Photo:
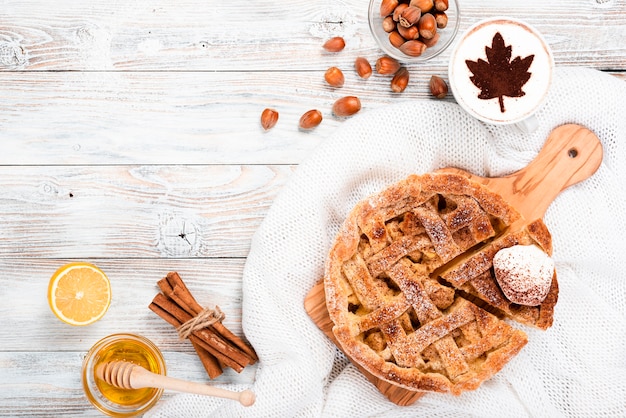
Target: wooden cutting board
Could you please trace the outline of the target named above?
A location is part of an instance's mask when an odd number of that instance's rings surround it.
[[[487,186],[491,190],[501,195],[505,200],[519,211],[525,219],[530,221],[543,217],[548,207],[560,192],[570,186],[589,178],[600,166],[603,154],[601,143],[594,133],[580,125],[568,124],[555,128],[547,139],[543,147],[535,159],[523,169],[506,177],[492,178],[481,177],[456,168],[446,168],[439,171],[461,174]],[[326,308],[323,281],[319,281],[309,292],[304,301],[305,309],[316,325],[337,345],[337,342],[332,333],[333,324]],[[391,401],[399,405],[411,405],[426,393],[411,391],[386,382],[374,376],[355,363],[354,363],[377,389]]]

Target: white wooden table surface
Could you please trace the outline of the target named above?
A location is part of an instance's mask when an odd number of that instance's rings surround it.
[[[252,236],[275,198],[301,161],[343,122],[330,114],[333,100],[344,95],[360,96],[364,112],[402,100],[428,98],[427,81],[432,74],[445,76],[449,51],[425,64],[410,64],[411,81],[404,94],[391,93],[388,77],[374,75],[367,81],[358,78],[352,68],[355,57],[366,56],[372,64],[381,54],[367,28],[367,2],[354,0],[233,1],[1,0],[0,13],[0,416],[98,416],[81,390],[80,371],[83,356],[95,341],[114,332],[137,332],[151,339],[164,351],[170,375],[200,381],[208,380],[190,344],[178,341],[175,331],[146,307],[157,292],[156,281],[170,271],[178,271],[202,304],[219,305],[227,316],[224,324],[241,335],[241,277]],[[523,19],[537,27],[552,46],[557,66],[584,66],[606,71],[626,81],[626,0],[527,0],[461,0],[461,30],[489,15],[506,15]],[[69,261],[90,261],[101,267],[112,281],[113,302],[105,318],[87,328],[64,325],[51,313],[46,298],[48,280],[57,267]],[[324,122],[312,132],[301,132],[296,125],[302,113],[315,107],[323,112]],[[341,90],[327,87],[322,74],[333,64],[345,70],[346,84]],[[275,128],[264,133],[258,120],[264,107],[275,107],[281,115]],[[320,47],[328,37],[345,36],[348,45],[340,54],[329,54]],[[229,370],[218,381],[252,382],[256,371],[253,366],[239,375]]]

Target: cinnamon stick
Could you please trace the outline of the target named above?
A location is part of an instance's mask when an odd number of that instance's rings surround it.
[[[193,296],[180,276],[177,272],[169,272],[164,279],[159,282],[159,286],[164,294],[177,302],[180,307],[193,316],[197,315],[205,309],[196,301]],[[222,337],[243,351],[248,356],[250,364],[255,363],[258,359],[254,350],[240,338],[225,327],[222,323],[218,321],[208,328],[213,328],[215,332],[219,333]]]
[[[246,366],[251,363],[246,354],[235,348],[222,338],[216,333],[207,328],[201,330],[195,331],[191,334],[200,340],[200,345],[217,358],[221,362],[239,372]],[[152,302],[167,312],[172,316],[181,324],[186,322],[194,317],[189,314],[169,298],[162,294],[157,294],[154,298]]]
[[[245,366],[230,358],[214,346],[216,342],[209,339],[204,334],[204,338],[194,333],[188,338],[191,342],[206,352],[212,357],[214,357],[221,374],[221,367],[220,363],[232,368],[238,372],[241,372]],[[163,299],[163,295],[158,294],[149,306],[151,310],[175,327],[178,328],[186,320],[181,320],[182,311],[177,306],[167,299]],[[208,365],[213,369],[216,365]]]
[[[171,273],[168,274],[168,275],[157,282],[157,284],[163,294],[175,301],[181,308],[191,315],[194,316],[202,311],[196,311],[184,300],[174,293],[173,286],[168,278]]]
[[[203,307],[198,303],[191,293],[178,273],[174,272],[169,272],[165,279],[169,286],[166,292],[171,292],[168,296],[177,301],[181,307],[191,314],[196,315],[203,311]],[[250,359],[251,365],[259,359],[254,350],[241,339],[224,326],[220,321],[211,326],[228,341],[229,341],[246,353]],[[185,307],[188,307],[188,311]]]
[[[226,339],[243,351],[248,357],[250,361],[250,364],[254,364],[259,359],[255,351],[241,339],[227,328],[220,322],[216,322],[213,326],[216,331]]]
[[[223,373],[223,370],[219,362],[216,357],[202,347],[198,342],[194,341],[190,341],[196,352],[202,364],[210,378],[211,379],[215,379]]]
[[[253,348],[223,325],[219,316],[214,317],[212,313],[201,306],[195,299],[178,273],[172,271],[156,283],[162,293],[156,295],[149,308],[166,321],[178,329],[181,325],[190,326],[191,333],[187,337],[195,348],[211,378],[222,373],[222,367],[230,367],[239,373],[249,364],[256,362],[258,358]],[[194,319],[202,322],[205,318],[209,320],[198,329],[190,320]],[[212,323],[211,318],[217,319]]]
[[[194,348],[210,378],[214,379],[221,375],[223,371],[216,357],[211,354],[195,341],[191,341],[192,345]],[[181,324],[174,317],[157,305],[152,302],[148,307],[160,317],[175,327],[179,327]]]
[[[172,293],[174,297],[181,299],[182,304],[188,306],[190,310],[192,315],[196,315],[202,312],[203,308],[195,299],[178,273],[174,272],[170,272],[166,275],[165,279],[168,283]]]

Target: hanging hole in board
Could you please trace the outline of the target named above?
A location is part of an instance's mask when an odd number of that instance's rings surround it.
[[[578,152],[577,149],[573,148],[572,148],[568,150],[568,156],[571,158],[576,158],[578,156]]]

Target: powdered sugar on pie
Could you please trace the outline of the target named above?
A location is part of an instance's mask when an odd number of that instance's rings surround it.
[[[493,265],[496,278],[502,290],[509,300],[520,305],[537,306],[545,300],[550,288],[555,269],[553,260],[545,252],[533,245],[516,245],[512,247],[502,249],[496,253],[493,259]]]
[[[500,370],[527,342],[527,334],[503,321],[503,317],[541,329],[551,327],[558,294],[557,276],[551,277],[547,297],[537,306],[520,305],[506,297],[494,276],[493,257],[503,249],[518,245],[531,245],[541,251],[551,254],[551,235],[540,219],[529,222],[497,194],[463,176],[444,172],[411,176],[358,203],[348,215],[329,252],[324,279],[326,302],[337,342],[351,359],[373,375],[388,382],[411,390],[459,393],[473,390]]]

